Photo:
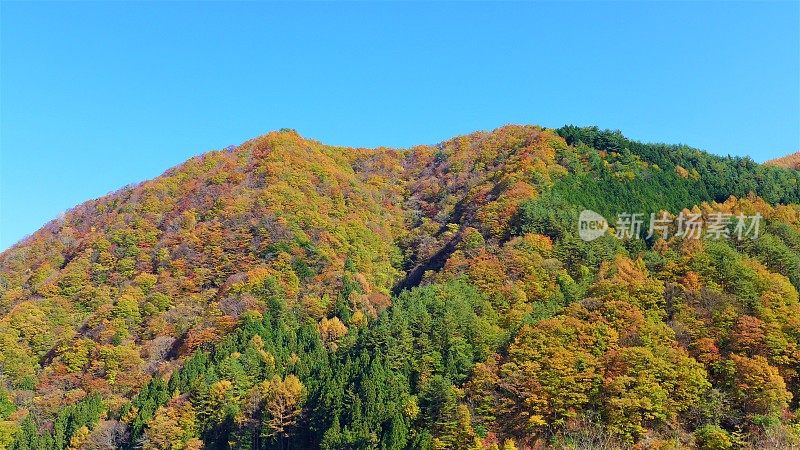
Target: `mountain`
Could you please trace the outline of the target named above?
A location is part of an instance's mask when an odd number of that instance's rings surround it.
[[[532,126],[509,126],[408,149],[330,147],[286,129],[194,158],[156,178],[80,205],[0,255],[0,449],[382,448],[471,449],[626,447],[655,448],[789,448],[800,440],[797,412],[800,384],[800,172],[758,164],[749,159],[714,156],[690,147],[630,141],[619,132],[569,126],[555,130]],[[606,218],[611,227],[587,239],[585,209]]]
[[[791,169],[800,170],[800,151],[789,155],[779,158],[768,161],[764,164],[780,167]]]

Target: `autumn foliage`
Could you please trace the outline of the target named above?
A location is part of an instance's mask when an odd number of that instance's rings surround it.
[[[341,148],[305,139],[292,130],[277,131],[230,148],[200,155],[154,179],[80,205],[0,255],[0,449],[386,448],[458,449],[589,448],[791,448],[800,444],[800,172],[755,164],[749,159],[716,157],[687,147],[639,143],[597,128],[508,126],[405,150]],[[586,207],[612,218],[617,212],[691,212],[707,219],[716,214],[760,214],[765,220],[757,240],[666,237],[616,239],[610,234],[588,243],[577,235],[577,216]]]

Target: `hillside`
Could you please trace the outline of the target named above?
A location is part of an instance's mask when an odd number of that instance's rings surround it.
[[[768,161],[764,164],[780,167],[791,169],[800,170],[800,152],[795,152],[795,153],[779,158]]]
[[[283,129],[230,148],[200,155],[154,179],[84,203],[0,255],[0,449],[382,448],[465,449],[627,447],[637,442],[642,448],[784,448],[800,444],[800,300],[800,172],[758,164],[748,159],[714,156],[690,147],[633,142],[618,132],[568,126],[555,130],[532,126],[509,126],[408,149],[331,147]],[[704,232],[694,240],[672,224],[648,237],[649,221],[626,236],[617,214],[664,212],[683,218],[690,214],[708,223],[728,217],[715,236]],[[587,208],[605,216],[613,229],[588,242],[579,235],[579,213]],[[736,218],[759,216],[758,239],[741,238]]]

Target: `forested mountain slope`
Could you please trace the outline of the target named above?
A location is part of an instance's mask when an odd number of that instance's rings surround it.
[[[767,165],[771,165],[781,167],[798,170],[800,170],[800,152],[795,152],[795,153],[779,158],[766,162]]]
[[[192,159],[157,178],[79,206],[0,255],[0,449],[376,448],[477,449],[486,448],[751,448],[800,446],[797,411],[800,389],[800,172],[717,156],[687,147],[636,143],[615,132],[569,126],[556,130],[528,126],[510,126],[406,150],[328,147],[287,129]],[[648,233],[648,223],[626,235],[617,215],[665,212],[671,217],[730,218],[715,234],[686,235],[674,221],[660,233]],[[613,227],[604,235],[588,242],[579,234],[579,213],[587,208],[605,216]],[[737,217],[760,217],[757,239],[741,238]]]

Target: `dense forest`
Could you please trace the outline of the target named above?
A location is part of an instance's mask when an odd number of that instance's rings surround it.
[[[598,128],[509,126],[408,149],[330,147],[286,129],[192,159],[154,179],[81,204],[0,255],[0,450],[137,449],[616,449],[729,449],[800,448],[800,171],[756,163],[747,158],[719,157],[682,145],[644,144]],[[759,217],[752,236],[741,238],[736,220],[727,220],[717,232],[691,236],[672,222],[660,233],[621,233],[617,218],[628,212],[700,219]],[[579,216],[585,208],[603,215],[612,227],[591,242],[579,234]]]

